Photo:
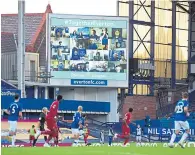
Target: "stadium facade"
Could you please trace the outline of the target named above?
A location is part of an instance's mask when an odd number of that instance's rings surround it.
[[[104,121],[118,121],[119,114],[115,114],[117,110],[122,116],[127,110],[127,107],[133,107],[135,111],[134,119],[142,119],[149,114],[152,119],[162,115],[165,110],[167,114],[167,106],[174,105],[180,96],[180,92],[189,90],[193,97],[195,86],[193,64],[194,63],[193,56],[194,48],[193,44],[195,39],[193,34],[195,25],[194,23],[193,12],[194,3],[183,2],[159,1],[126,1],[122,0],[117,2],[117,16],[122,16],[129,19],[129,39],[128,43],[129,49],[129,58],[138,58],[139,64],[139,68],[137,74],[129,74],[129,89],[119,88],[113,88],[107,87],[103,88],[79,87],[69,87],[52,85],[50,81],[53,75],[48,71],[47,52],[48,45],[47,30],[47,15],[52,12],[51,5],[47,6],[45,13],[25,14],[25,42],[26,46],[25,53],[25,84],[26,98],[31,99],[54,99],[58,93],[62,94],[65,100],[74,101],[72,100],[103,102],[110,104],[110,111],[104,110],[95,112],[96,106],[87,112],[93,114],[102,114],[97,119]],[[17,42],[18,44],[17,36],[18,32],[17,27],[18,18],[17,14],[1,14],[2,31],[1,33],[2,45],[1,49],[2,53],[2,77],[7,82],[17,86]],[[61,113],[71,113],[75,110],[68,109]],[[28,107],[28,111],[33,109]],[[191,98],[193,102],[195,99]]]

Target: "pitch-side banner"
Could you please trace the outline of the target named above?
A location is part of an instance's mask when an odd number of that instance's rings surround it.
[[[170,135],[176,130],[174,129],[160,128],[147,128],[144,132],[148,134],[155,135]],[[190,135],[195,136],[195,129],[190,129]],[[184,130],[180,130],[180,134],[183,134],[184,132]]]
[[[48,67],[52,77],[50,80],[51,85],[65,86],[100,87],[128,87],[128,33],[128,18],[122,17],[89,16],[73,15],[49,14],[47,22],[47,47]]]
[[[1,96],[15,96],[16,94],[21,95],[21,91],[20,90],[6,89],[2,89],[1,92]]]

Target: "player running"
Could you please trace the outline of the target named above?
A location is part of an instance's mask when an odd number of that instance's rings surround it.
[[[75,145],[76,144],[79,142],[79,135],[80,137],[79,130],[80,123],[83,107],[82,106],[78,106],[78,111],[74,114],[73,119],[71,126],[73,137]]]
[[[178,101],[176,106],[175,109],[175,134],[173,131],[169,145],[169,147],[173,148],[174,146],[174,142],[176,138],[176,135],[178,135],[180,131],[180,129],[184,129],[185,131],[185,132],[182,136],[182,137],[178,143],[182,148],[184,148],[183,144],[184,142],[187,138],[189,133],[190,133],[190,129],[189,124],[187,120],[187,117],[191,114],[188,111],[188,104],[189,106],[188,99],[188,94],[189,93],[186,92],[182,93],[182,99]]]
[[[9,132],[5,133],[2,133],[2,136],[11,136],[12,138],[12,143],[11,147],[15,147],[15,140],[17,129],[17,122],[19,117],[22,118],[22,107],[20,102],[19,104],[19,96],[17,93],[14,97],[14,102],[10,103],[9,107],[8,108],[5,112],[6,113],[9,115],[8,118],[9,128]]]
[[[45,131],[45,125],[46,117],[48,110],[45,106],[42,110],[42,111],[39,117],[38,127],[40,131]],[[38,139],[38,136],[33,142],[33,147],[34,147]],[[44,136],[45,143],[47,140],[47,136]]]
[[[84,141],[86,146],[89,145],[91,144],[89,143],[88,142],[88,137],[90,133],[88,126],[88,124],[85,124],[84,128],[83,126],[84,136]]]
[[[126,147],[126,145],[129,141],[130,137],[130,127],[129,126],[131,122],[132,115],[133,109],[131,108],[129,108],[129,112],[126,113],[124,118],[123,121],[124,121],[122,125],[122,134],[118,135],[119,134],[115,134],[114,138],[121,138],[125,140],[124,143],[124,145],[122,146]]]
[[[59,104],[62,100],[62,95],[58,95],[57,98],[57,100],[53,102],[51,106],[50,105],[50,110],[47,115],[46,117],[46,121],[47,127],[49,130],[43,131],[37,131],[36,136],[35,134],[35,139],[36,139],[42,134],[44,134],[49,135],[49,136],[45,144],[44,143],[44,147],[50,147],[49,142],[52,138],[54,139],[54,143],[57,144],[57,138],[56,138],[58,134],[57,118],[58,108],[59,108]]]

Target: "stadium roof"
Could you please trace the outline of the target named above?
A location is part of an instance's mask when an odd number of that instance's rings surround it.
[[[38,40],[40,34],[43,29],[45,29],[46,18],[46,14],[48,13],[52,13],[51,7],[48,3],[45,13],[26,13],[25,16],[25,37],[26,51],[29,52],[36,52],[36,48],[35,45]],[[1,39],[2,45],[3,47],[2,52],[11,51],[13,51],[13,49],[5,49],[5,47],[14,46],[16,46],[15,43],[14,41],[13,43],[14,37],[15,34],[17,40],[18,30],[18,14],[2,14],[1,17]]]

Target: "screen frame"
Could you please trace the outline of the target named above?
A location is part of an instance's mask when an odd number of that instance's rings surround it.
[[[71,19],[96,20],[105,20],[122,21],[126,21],[127,25],[126,27],[127,31],[126,53],[127,55],[127,71],[126,73],[127,79],[123,81],[113,80],[107,80],[107,85],[103,86],[97,85],[71,85],[71,78],[67,79],[63,79],[67,82],[62,83],[56,82],[60,80],[58,79],[54,79],[50,78],[48,82],[52,85],[60,87],[60,86],[79,87],[104,87],[109,88],[107,87],[114,88],[128,88],[129,86],[129,19],[128,17],[110,16],[102,16],[86,15],[82,15],[64,14],[57,14],[49,13],[48,15],[47,13],[46,24],[46,55],[47,69],[48,73],[51,73],[50,69],[51,61],[51,54],[50,41],[51,41],[50,37],[51,31],[50,32],[51,24],[51,18]],[[97,80],[99,79],[95,79],[93,80]],[[66,81],[69,80],[69,82]]]

